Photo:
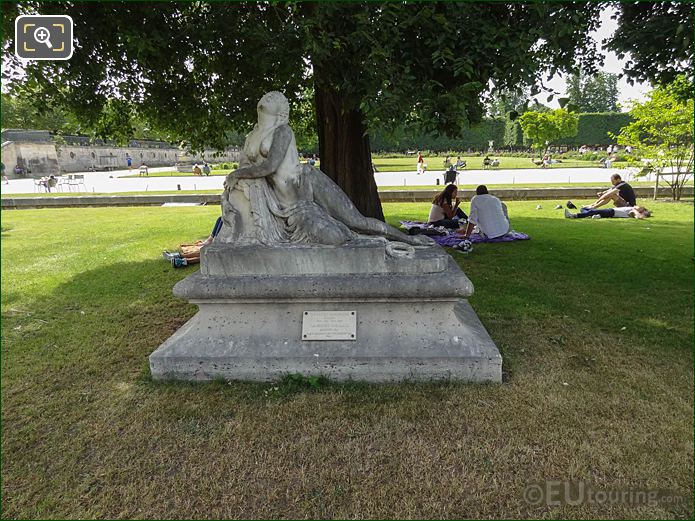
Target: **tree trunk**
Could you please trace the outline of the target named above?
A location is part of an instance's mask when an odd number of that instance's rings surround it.
[[[374,178],[369,140],[361,111],[357,109],[345,109],[340,94],[326,85],[317,84],[315,86],[315,94],[320,162],[320,169],[340,186],[363,215],[384,220],[383,213]]]

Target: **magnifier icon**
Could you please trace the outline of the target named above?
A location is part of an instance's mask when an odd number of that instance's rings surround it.
[[[50,41],[50,31],[44,27],[38,27],[34,32],[34,37],[37,42],[44,44],[50,49],[53,47]]]

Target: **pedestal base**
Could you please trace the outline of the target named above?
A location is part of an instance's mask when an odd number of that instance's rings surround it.
[[[176,285],[174,293],[199,306],[199,312],[149,356],[153,379],[211,380],[217,378],[262,381],[276,380],[288,374],[323,375],[335,380],[356,380],[378,382],[405,380],[453,379],[474,382],[501,382],[502,359],[494,343],[468,302],[460,297],[472,295],[472,284],[450,257],[437,246],[423,253],[446,256],[438,272],[423,274],[396,273],[321,275],[315,274],[252,276],[212,276],[197,272]],[[356,311],[355,340],[302,340],[302,321],[306,311]]]

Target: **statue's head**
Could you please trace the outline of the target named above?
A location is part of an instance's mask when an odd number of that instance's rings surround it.
[[[289,120],[289,104],[287,98],[281,93],[277,91],[272,91],[265,94],[258,102],[257,109],[260,115],[261,112],[267,115],[276,117],[279,123],[287,123]]]

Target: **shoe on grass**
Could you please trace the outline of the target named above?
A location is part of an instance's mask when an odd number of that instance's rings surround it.
[[[564,213],[565,218],[576,218],[576,214],[573,214],[566,209],[565,208]]]
[[[577,207],[571,202],[573,201],[567,201],[566,206],[570,209],[575,209],[576,211]]]
[[[184,267],[188,265],[187,259],[179,257],[174,257],[172,258],[171,259],[171,263],[173,268],[179,268]]]
[[[563,207],[563,206],[559,204],[555,207],[556,210],[564,208]]]
[[[595,219],[600,219],[601,217],[602,216],[597,214],[595,215],[594,215],[590,218]]]

